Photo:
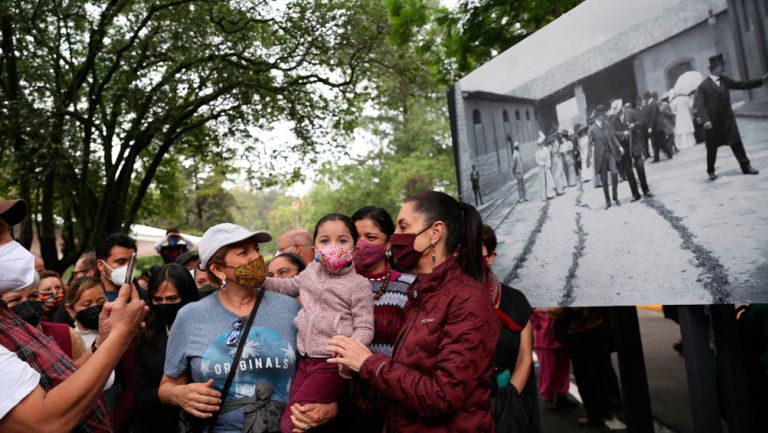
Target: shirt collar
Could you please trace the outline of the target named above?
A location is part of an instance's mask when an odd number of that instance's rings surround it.
[[[710,74],[709,78],[715,82],[715,83],[719,85],[721,77],[718,77]]]

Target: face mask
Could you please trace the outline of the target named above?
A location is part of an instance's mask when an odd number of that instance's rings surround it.
[[[53,295],[41,295],[40,298],[41,301],[52,308],[56,308],[60,305],[63,298],[63,291],[59,290]]]
[[[353,258],[352,253],[348,250],[335,244],[330,244],[317,249],[316,260],[330,273],[335,274],[346,268],[352,262]]]
[[[33,282],[34,276],[34,259],[33,255],[14,240],[0,246],[0,294],[29,287]]]
[[[266,265],[262,256],[260,256],[248,263],[234,268],[235,272],[234,282],[243,287],[252,289],[260,287],[266,279],[267,273]]]
[[[354,255],[354,261],[356,266],[363,269],[368,269],[385,259],[386,249],[386,245],[375,245],[362,238],[358,243]]]
[[[77,312],[76,316],[76,320],[84,327],[90,330],[98,330],[99,320],[99,316],[104,305],[96,305]]]
[[[41,308],[41,301],[26,301],[18,304],[9,309],[22,319],[28,323],[33,326],[37,326],[40,320]]]
[[[416,234],[402,233],[396,233],[391,236],[391,250],[396,264],[405,270],[412,270],[416,265],[426,251],[434,246],[431,245],[422,251],[415,250],[414,245],[415,239],[431,227],[431,225]]]
[[[105,261],[103,261],[104,265],[111,270],[110,279],[115,286],[119,287],[125,284],[125,278],[127,274],[128,267],[126,265],[115,268],[110,267]]]
[[[156,304],[152,305],[151,309],[153,313],[163,325],[168,326],[172,325],[176,317],[176,316],[182,305],[182,302],[172,304]]]

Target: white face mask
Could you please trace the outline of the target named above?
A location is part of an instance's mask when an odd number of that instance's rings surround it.
[[[33,255],[14,240],[0,246],[0,294],[25,288],[31,285],[34,279],[34,259]]]
[[[105,266],[111,270],[110,279],[115,286],[119,287],[125,284],[125,279],[127,272],[128,266],[126,265],[115,268],[110,267],[106,262],[107,261],[102,261]]]

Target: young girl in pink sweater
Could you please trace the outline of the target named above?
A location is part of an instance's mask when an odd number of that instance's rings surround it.
[[[348,217],[338,214],[328,214],[317,223],[314,233],[315,262],[309,264],[303,272],[290,279],[268,278],[262,286],[267,289],[292,296],[301,296],[302,307],[294,321],[297,327],[297,349],[299,353],[298,365],[290,390],[289,402],[281,421],[282,433],[289,433],[293,430],[290,407],[294,404],[319,403],[329,403],[337,400],[346,383],[337,366],[325,361],[333,355],[325,351],[329,339],[335,335],[346,335],[368,346],[373,339],[373,298],[370,282],[355,272],[352,259],[358,236],[355,226]]]

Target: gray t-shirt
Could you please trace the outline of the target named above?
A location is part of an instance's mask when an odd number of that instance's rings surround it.
[[[294,375],[296,364],[296,329],[293,320],[300,308],[294,298],[271,292],[266,292],[248,336],[240,362],[240,368],[236,374],[228,395],[228,400],[254,396],[256,383],[265,382],[273,387],[272,399],[287,404],[290,385]],[[238,321],[238,316],[226,309],[221,303],[216,292],[201,300],[187,305],[180,310],[170,332],[164,370],[167,375],[176,378],[187,372],[193,382],[205,382],[213,377],[215,389],[222,390],[238,345],[226,345],[226,339],[233,329],[233,322]],[[217,432],[241,432],[245,418],[242,409],[220,414],[214,429]],[[247,322],[247,317],[242,317],[242,323]]]

